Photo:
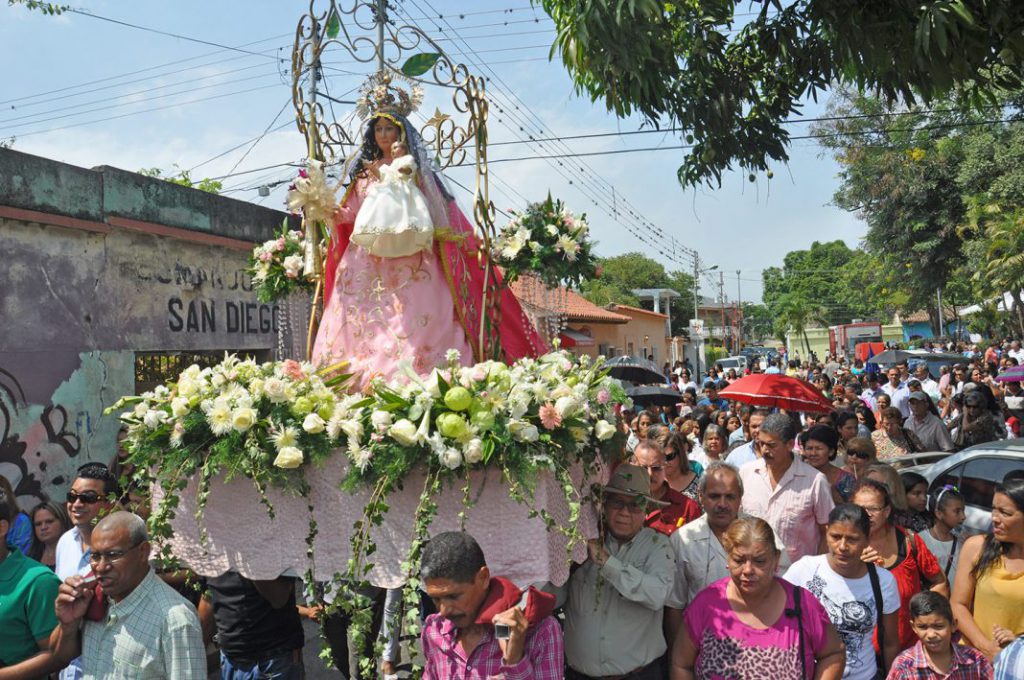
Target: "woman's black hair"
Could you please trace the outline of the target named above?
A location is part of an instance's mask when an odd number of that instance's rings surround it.
[[[997,563],[1000,559],[1010,548],[1011,544],[998,541],[990,530],[985,538],[982,550],[977,562],[971,571],[971,575],[977,580],[989,569]],[[994,493],[1006,495],[1016,507],[1018,511],[1024,512],[1024,480],[1016,479],[1004,479],[1002,483],[996,485]]]
[[[836,459],[839,436],[836,430],[829,426],[819,424],[812,427],[808,430],[800,434],[799,441],[803,448],[809,440],[820,441],[830,449],[829,461]]]
[[[866,536],[870,535],[870,518],[867,513],[863,508],[852,503],[841,503],[832,510],[828,518],[827,526],[844,522],[852,524],[856,527]]]
[[[862,404],[855,407],[855,413],[860,415],[864,418],[864,423],[869,430],[874,431],[877,427],[877,422],[873,412],[870,408]]]
[[[924,483],[927,487],[928,480],[918,473],[910,471],[900,472],[900,476],[904,486],[904,490],[909,493],[911,489],[918,485]]]
[[[837,431],[841,429],[848,421],[852,420],[857,421],[856,413],[848,410],[840,410],[836,412],[835,425]]]

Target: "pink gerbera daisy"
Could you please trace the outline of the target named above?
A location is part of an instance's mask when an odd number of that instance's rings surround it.
[[[553,430],[561,425],[562,419],[555,406],[551,403],[547,402],[539,408],[539,416],[542,426],[549,430]]]

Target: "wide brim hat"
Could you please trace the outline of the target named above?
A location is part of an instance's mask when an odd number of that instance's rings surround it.
[[[612,493],[635,497],[643,497],[650,505],[660,508],[668,507],[670,503],[655,499],[650,494],[650,477],[648,471],[642,467],[630,464],[623,464],[617,467],[613,475],[607,484],[601,487],[602,493],[606,495]]]

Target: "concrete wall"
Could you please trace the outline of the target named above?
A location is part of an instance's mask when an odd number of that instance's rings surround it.
[[[811,349],[823,361],[829,350],[829,333],[827,328],[808,328],[805,332]],[[787,335],[787,348],[791,359],[798,356],[802,359],[807,359],[807,351],[803,336],[790,331]],[[883,342],[903,342],[903,327],[899,324],[881,324]]]
[[[252,242],[268,239],[286,214],[108,167],[83,169],[9,150],[0,150],[0,341],[0,473],[11,480],[23,506],[47,496],[61,497],[79,465],[89,461],[111,462],[116,452],[117,418],[102,416],[103,409],[138,388],[137,353],[249,351],[265,357],[275,350],[282,312],[277,306],[258,304],[244,269]]]

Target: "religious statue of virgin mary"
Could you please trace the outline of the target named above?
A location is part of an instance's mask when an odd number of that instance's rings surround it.
[[[359,389],[378,376],[388,380],[405,364],[421,376],[445,363],[448,350],[458,350],[464,364],[484,359],[479,341],[485,279],[477,234],[460,209],[416,128],[407,119],[422,99],[418,87],[409,92],[393,84],[393,75],[381,71],[363,87],[357,112],[363,121],[357,150],[346,160],[343,172],[350,181],[336,214],[324,268],[325,308],[313,348],[313,364],[328,365],[347,360]],[[507,286],[500,286],[499,298],[490,304],[500,310],[496,323],[504,362],[543,353],[547,348]]]

